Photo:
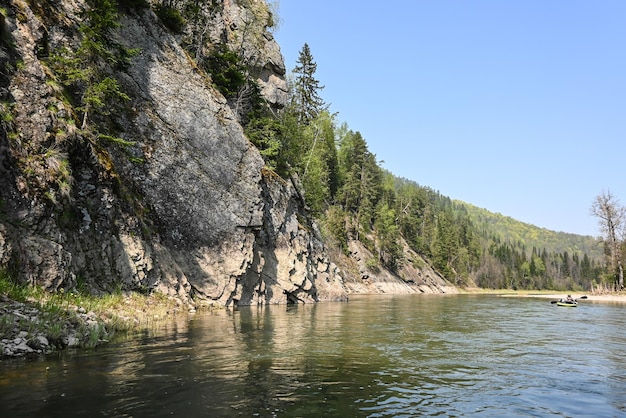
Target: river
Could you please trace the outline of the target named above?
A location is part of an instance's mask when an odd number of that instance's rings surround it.
[[[509,416],[613,417],[626,415],[626,305],[582,301],[577,308],[557,307],[545,299],[470,295],[406,295],[398,296],[353,296],[349,302],[325,303],[314,305],[247,307],[193,315],[189,320],[180,320],[148,334],[120,339],[93,350],[68,352],[37,361],[9,360],[0,363],[0,417],[69,417],[76,416],[131,417],[179,416],[190,417],[324,417]]]

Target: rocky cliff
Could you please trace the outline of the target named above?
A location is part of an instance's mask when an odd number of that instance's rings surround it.
[[[271,16],[263,1],[210,1],[195,12],[200,18],[177,31],[169,29],[147,4],[137,1],[119,11],[116,24],[110,35],[116,48],[133,52],[125,63],[96,64],[114,75],[125,98],[122,104],[103,107],[99,115],[88,112],[86,104],[80,115],[59,84],[59,75],[52,70],[55,51],[81,50],[86,12],[94,7],[94,1],[36,1],[10,0],[0,10],[0,124],[0,267],[19,279],[52,290],[75,288],[104,292],[119,289],[163,292],[183,299],[224,305],[310,302],[346,299],[349,289],[342,273],[325,249],[320,235],[308,213],[297,178],[283,179],[266,169],[259,152],[245,137],[236,106],[216,90],[210,77],[187,52],[193,47],[203,51],[216,44],[238,45],[269,106],[279,110],[286,101],[285,69],[279,48],[266,28]],[[372,291],[371,286],[359,285],[357,291]]]

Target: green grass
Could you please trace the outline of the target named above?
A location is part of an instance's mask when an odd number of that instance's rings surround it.
[[[0,335],[8,336],[14,327],[15,326],[16,318],[15,316],[11,314],[6,314],[8,315],[1,315],[0,318]]]
[[[6,299],[23,303],[27,306],[26,310],[36,309],[36,321],[13,314],[2,315],[0,319],[0,334],[12,338],[21,331],[27,331],[31,337],[42,334],[54,345],[61,346],[64,337],[75,336],[80,339],[82,347],[93,347],[110,338],[117,332],[129,333],[146,330],[152,330],[180,310],[176,302],[164,295],[158,294],[145,295],[134,292],[124,293],[120,291],[100,296],[94,296],[81,291],[70,291],[48,292],[40,287],[17,283],[6,271],[0,269],[0,294]],[[90,318],[89,323],[84,317]]]

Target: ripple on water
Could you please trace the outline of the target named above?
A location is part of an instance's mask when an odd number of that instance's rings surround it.
[[[1,363],[2,371],[20,379],[0,379],[0,416],[50,416],[89,415],[89,411],[111,416],[258,416],[303,417],[338,416],[403,417],[428,415],[453,416],[624,416],[626,401],[626,333],[626,317],[623,306],[587,305],[575,309],[558,309],[542,300],[447,295],[443,296],[367,297],[344,303],[289,308],[271,307],[198,315],[180,332],[119,342],[94,351],[22,367],[17,374]]]

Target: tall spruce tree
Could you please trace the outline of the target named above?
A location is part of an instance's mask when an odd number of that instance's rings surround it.
[[[292,96],[293,104],[297,113],[299,122],[303,124],[308,124],[319,115],[321,111],[327,110],[328,107],[318,93],[324,88],[315,77],[315,73],[317,69],[317,65],[312,56],[309,46],[306,42],[301,50],[293,72],[295,76]]]

